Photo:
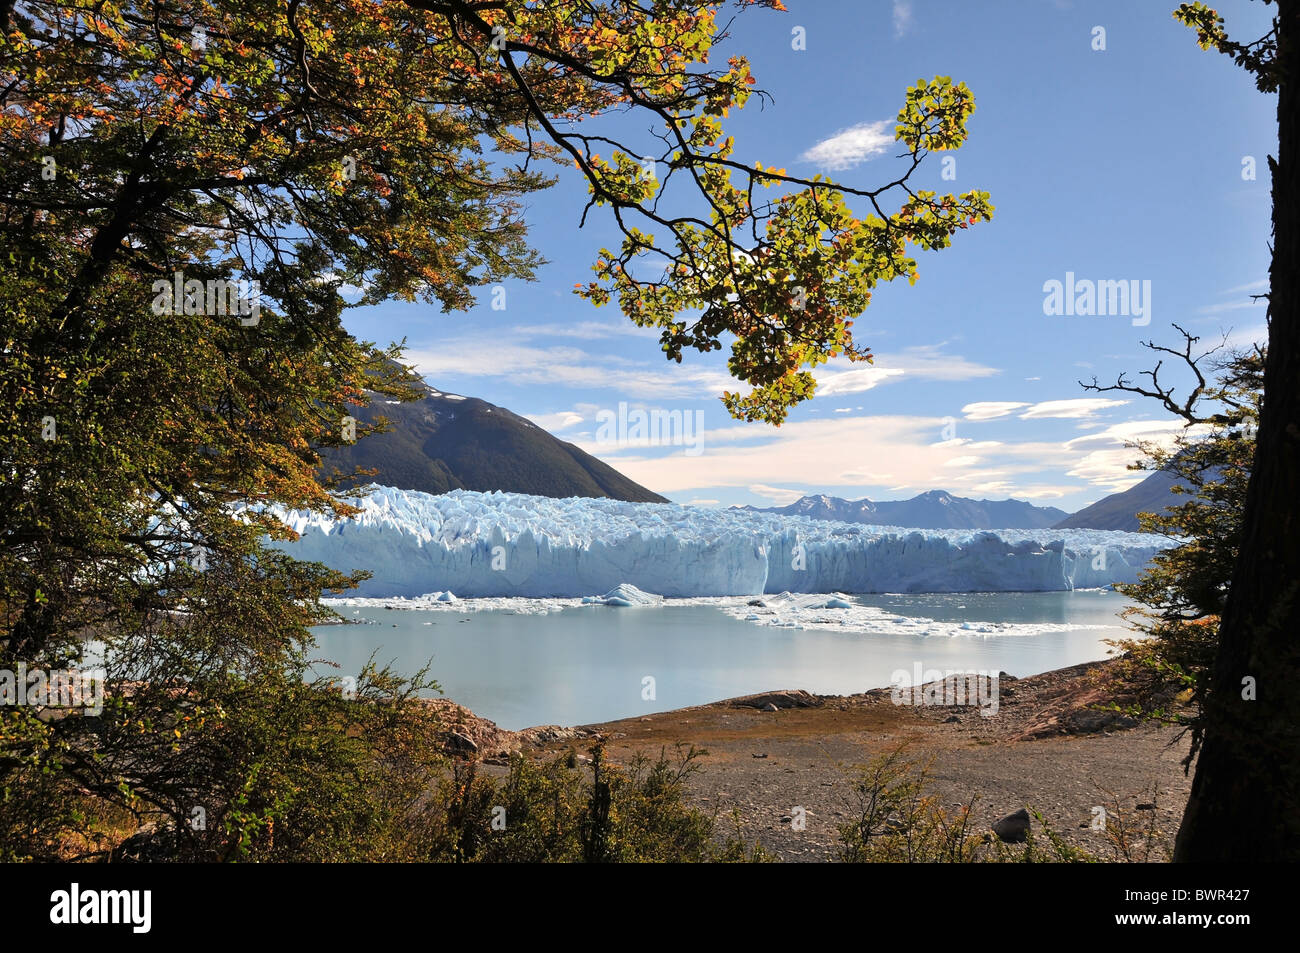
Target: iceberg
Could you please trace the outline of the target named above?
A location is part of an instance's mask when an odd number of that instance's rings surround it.
[[[623,583],[601,596],[589,596],[582,599],[583,605],[601,605],[623,607],[645,606],[663,604],[663,596],[645,592],[633,585]]]
[[[343,570],[367,569],[373,574],[356,592],[366,597],[414,597],[443,591],[451,598],[580,598],[606,592],[599,600],[625,598],[628,605],[651,593],[670,598],[805,593],[1056,591],[1101,587],[1134,580],[1155,554],[1175,542],[1154,535],[1089,529],[925,530],[825,521],[772,513],[586,498],[557,499],[513,493],[458,490],[438,495],[371,485],[358,503],[361,512],[343,520],[312,511],[275,509],[276,515],[300,535],[297,540],[272,543],[295,557]]]

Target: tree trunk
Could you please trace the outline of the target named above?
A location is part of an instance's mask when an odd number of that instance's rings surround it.
[[[1293,73],[1300,60],[1293,51],[1300,42],[1300,0],[1279,0],[1279,66],[1283,71],[1278,96],[1279,150],[1271,164],[1273,188],[1273,257],[1270,270],[1269,339],[1264,381],[1264,399],[1244,513],[1242,541],[1220,630],[1220,643],[1207,704],[1204,742],[1175,850],[1175,861],[1276,861],[1300,859],[1300,314],[1300,78]]]

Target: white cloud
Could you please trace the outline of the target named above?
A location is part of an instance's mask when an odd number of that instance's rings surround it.
[[[992,376],[1002,373],[996,368],[976,363],[960,356],[944,354],[935,344],[902,349],[898,354],[889,353],[876,358],[877,362],[888,366],[899,365],[912,377],[928,380],[962,381]]]
[[[842,130],[810,147],[800,157],[802,161],[813,163],[824,169],[837,171],[850,168],[886,152],[895,141],[894,128],[897,124],[892,120],[883,120],[878,122],[861,123]]]
[[[749,491],[756,495],[773,501],[780,505],[785,505],[795,501],[804,495],[802,491],[785,488],[769,486],[761,484],[752,484],[748,486]]]
[[[705,420],[717,426],[700,434],[703,453],[690,457],[677,448],[596,446],[590,431],[595,412],[623,400],[672,407],[674,402],[706,400],[737,385],[718,363],[682,366],[599,352],[599,348],[477,332],[408,352],[407,359],[436,384],[480,376],[514,384],[589,388],[596,402],[575,402],[529,417],[534,423],[608,460],[614,454],[619,471],[648,487],[705,505],[742,489],[777,503],[788,503],[807,492],[833,492],[840,496],[882,498],[940,488],[962,495],[1008,495],[1022,498],[1080,496],[1089,486],[1109,493],[1142,479],[1123,468],[1141,454],[1123,445],[1133,439],[1170,439],[1181,426],[1177,421],[1106,422],[1107,412],[1127,401],[1095,398],[1038,402],[983,401],[966,404],[960,412],[970,421],[1010,417],[1069,420],[1052,439],[971,441],[970,435],[934,444],[952,418],[903,414],[866,416],[846,412],[851,401],[836,400],[814,419],[794,420],[779,428],[733,421],[718,407],[706,410]],[[821,394],[852,394],[900,379],[959,381],[996,375],[1001,371],[946,352],[942,344],[897,350],[866,366],[838,360],[818,372]],[[1075,429],[1096,422],[1096,432]],[[448,383],[472,394],[472,387]]]
[[[1270,283],[1268,278],[1259,279],[1259,280],[1236,286],[1225,291],[1224,294],[1234,294],[1246,292],[1253,292],[1268,291]]]
[[[998,375],[998,369],[970,361],[961,356],[945,354],[935,346],[928,345],[903,349],[896,353],[875,355],[873,363],[869,365],[854,363],[842,358],[829,362],[824,369],[814,373],[818,383],[818,396],[841,395],[866,391],[888,381],[905,376],[910,380],[962,381]]]
[[[643,452],[618,458],[618,468],[627,476],[662,493],[713,498],[725,490],[747,488],[757,496],[784,505],[807,493],[827,492],[848,498],[888,499],[932,489],[945,489],[958,495],[1060,500],[1069,496],[1081,505],[1101,495],[1128,488],[1146,475],[1125,469],[1143,454],[1127,444],[1147,439],[1167,446],[1184,429],[1178,420],[1141,420],[1118,422],[1068,440],[984,441],[955,440],[933,443],[945,420],[939,417],[900,415],[840,416],[790,422],[778,429],[759,425],[734,424],[703,432],[700,456],[689,457],[674,449],[654,457]],[[602,455],[601,447],[583,445],[583,449]]]
[[[892,19],[896,37],[902,37],[910,27],[912,20],[912,8],[910,0],[894,0],[892,7]]]
[[[786,503],[807,492],[831,492],[851,496],[879,494],[882,486],[903,486],[913,490],[944,489],[967,496],[974,485],[1005,474],[1008,482],[1048,471],[1055,475],[1077,462],[1088,450],[1069,451],[1061,442],[1030,442],[1006,445],[990,450],[992,466],[968,469],[987,457],[953,453],[953,445],[935,446],[931,442],[943,425],[943,417],[897,415],[893,416],[845,416],[790,422],[778,429],[754,424],[703,431],[700,455],[692,457],[673,451],[655,456],[640,454],[619,457],[617,466],[628,477],[659,492],[715,496],[723,488],[750,487],[752,493]],[[583,449],[601,456],[604,448],[580,444]],[[738,427],[752,437],[744,440],[734,433]],[[1048,480],[1030,477],[1031,484]],[[809,487],[799,492],[791,487]]]
[[[1268,301],[1261,299],[1220,303],[1199,308],[1197,313],[1206,314],[1214,314],[1237,310],[1267,307]]]
[[[1046,418],[1069,419],[1088,418],[1103,410],[1127,404],[1129,401],[1098,398],[1077,398],[1070,399],[1040,402],[1031,406],[1030,409],[1019,415],[1021,419],[1039,419]]]
[[[641,327],[628,320],[618,322],[584,321],[569,323],[558,323],[523,325],[515,326],[509,333],[517,338],[573,338],[585,340],[599,340],[627,336],[653,338],[657,338],[660,332],[655,329]]]
[[[572,411],[562,411],[549,414],[529,414],[523,415],[529,420],[548,432],[557,432],[565,430],[580,423],[585,419],[582,414]]]
[[[1094,451],[1084,456],[1077,464],[1067,471],[1067,475],[1085,480],[1091,484],[1099,486],[1112,493],[1128,489],[1140,482],[1148,474],[1127,470],[1128,465],[1137,461],[1141,456],[1140,452],[1130,449],[1112,449]]]
[[[875,366],[868,366],[845,371],[833,372],[824,372],[814,375],[818,378],[817,396],[829,396],[863,392],[871,389],[891,378],[902,376],[906,372],[901,368],[887,368]]]
[[[848,471],[840,474],[840,478],[848,485],[879,485],[893,479],[893,475],[888,473],[878,473],[867,471]]]
[[[1129,445],[1140,442],[1149,442],[1167,448],[1172,447],[1175,437],[1180,434],[1196,435],[1205,431],[1204,427],[1186,427],[1181,420],[1135,420],[1112,425],[1101,431],[1072,439],[1064,444],[1065,449],[1072,453],[1084,452],[1066,473],[1113,492],[1121,491],[1135,485],[1149,474],[1144,471],[1131,471],[1126,468],[1143,456],[1141,451]]]
[[[641,399],[706,398],[720,396],[728,387],[735,389],[735,381],[723,370],[662,363],[661,368],[615,355],[594,353],[580,348],[567,346],[539,347],[510,343],[497,337],[468,336],[442,342],[435,348],[412,348],[405,353],[406,360],[435,383],[453,376],[500,378],[517,385],[565,386],[613,391],[623,399]]]
[[[1030,499],[1057,499],[1077,490],[1077,487],[1056,487],[1047,486],[1043,487],[1025,487],[1017,489],[1015,495],[1019,498]]]
[[[1072,439],[1064,444],[1067,449],[1072,450],[1100,442],[1121,443],[1153,439],[1162,439],[1184,431],[1193,435],[1205,431],[1200,427],[1187,427],[1183,421],[1178,419],[1159,419],[1157,420],[1133,420],[1111,425],[1101,431]]]
[[[1224,333],[1223,343],[1225,347],[1235,350],[1250,350],[1257,344],[1261,345],[1267,343],[1269,334],[1267,325],[1263,324],[1257,326],[1245,328],[1240,330],[1230,329]]]
[[[974,421],[994,419],[1009,415],[1017,410],[1032,406],[1025,402],[1009,402],[983,401],[965,405],[961,410],[966,419]]]

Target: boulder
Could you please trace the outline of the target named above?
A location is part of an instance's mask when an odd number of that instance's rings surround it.
[[[1000,819],[992,825],[992,830],[1002,842],[1015,843],[1025,842],[1030,828],[1030,816],[1027,810],[1023,808]]]
[[[824,700],[803,690],[763,693],[731,699],[729,703],[731,707],[746,707],[767,710],[772,706],[771,710],[782,709],[820,707]]]

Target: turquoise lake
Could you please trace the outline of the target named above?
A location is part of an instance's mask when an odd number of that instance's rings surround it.
[[[318,626],[315,657],[336,661],[335,675],[354,673],[371,657],[409,675],[427,662],[446,696],[509,730],[544,724],[578,725],[673,709],[766,690],[802,689],[821,694],[848,694],[888,686],[896,669],[1004,671],[1019,677],[1107,657],[1106,641],[1131,634],[1117,614],[1130,603],[1114,591],[1069,592],[872,595],[850,597],[858,605],[875,607],[901,619],[916,617],[943,623],[1015,623],[1032,631],[1033,624],[1089,626],[1084,628],[1009,635],[921,635],[890,625],[859,632],[769,626],[731,617],[713,605],[671,605],[630,608],[591,606],[568,608],[543,615],[515,614],[507,608],[475,611],[336,607],[344,617],[369,624]],[[653,678],[654,699],[646,698],[645,678]]]

